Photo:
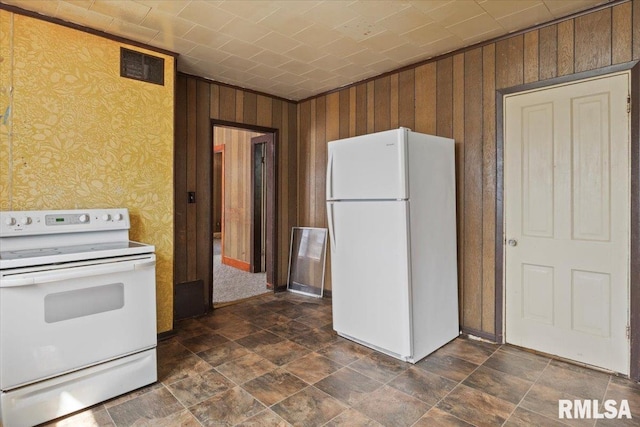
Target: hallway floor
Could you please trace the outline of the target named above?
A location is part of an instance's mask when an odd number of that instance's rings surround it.
[[[627,399],[633,416],[631,420],[565,420],[569,425],[612,426],[640,425],[640,386],[628,380],[526,352],[507,345],[495,345],[468,339],[458,338],[415,365],[401,362],[339,337],[332,331],[330,300],[321,300],[289,293],[272,294],[220,309],[201,318],[185,320],[176,325],[177,336],[159,343],[159,382],[50,424],[58,426],[287,426],[472,426],[562,426],[558,414],[558,399],[597,399],[601,403],[606,399]]]

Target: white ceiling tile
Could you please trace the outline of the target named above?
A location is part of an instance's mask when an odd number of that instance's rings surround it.
[[[292,60],[291,58],[280,54],[265,50],[263,50],[255,55],[249,58],[258,63],[263,64],[267,66],[277,67]]]
[[[378,24],[373,21],[363,17],[357,17],[339,26],[335,27],[335,30],[352,39],[357,41],[361,41],[384,31],[384,27],[382,25]]]
[[[302,15],[305,18],[316,23],[323,25],[328,28],[334,28],[343,24],[359,16],[357,13],[347,7],[352,1],[338,0],[330,0],[328,1],[323,1]]]
[[[433,19],[414,7],[409,7],[398,12],[392,15],[390,15],[378,21],[377,23],[384,26],[385,28],[398,34],[402,34],[433,22]]]
[[[366,39],[360,42],[359,44],[362,48],[366,48],[372,50],[378,51],[382,51],[401,46],[406,43],[405,39],[389,31],[385,31],[374,36]]]
[[[232,39],[225,34],[221,33],[209,28],[200,25],[196,25],[182,37],[185,39],[193,42],[197,44],[201,44],[206,45],[211,48],[218,48],[227,43]]]
[[[493,17],[497,19],[513,14],[532,7],[540,5],[544,7],[542,0],[531,0],[509,1],[505,2],[504,0],[487,0],[480,3],[480,6]]]
[[[236,17],[220,28],[220,31],[231,37],[250,43],[252,43],[270,33],[270,30],[256,25],[249,21]]]
[[[254,56],[261,52],[263,49],[253,44],[247,43],[243,41],[235,39],[231,39],[231,40],[220,47],[220,50],[224,51],[234,56],[241,58],[249,58]]]
[[[197,24],[180,18],[159,10],[151,9],[141,23],[142,26],[156,30],[164,33],[171,34],[178,37],[182,37]]]
[[[431,10],[426,14],[434,20],[438,22],[441,26],[446,27],[457,24],[479,15],[486,13],[474,0],[457,0],[456,1],[448,3],[438,8]]]
[[[433,10],[454,2],[458,0],[411,0],[409,2],[411,5],[424,13],[427,13]]]
[[[189,21],[199,24],[212,30],[216,31],[234,18],[234,15],[224,10],[218,8],[215,3],[202,0],[195,0],[190,2],[179,12],[178,16]]]
[[[184,72],[293,99],[310,96],[454,50],[589,8],[608,0],[296,0],[4,0],[0,1],[5,3],[179,53],[177,69]]]
[[[95,0],[90,7],[92,11],[106,15],[112,16],[113,18],[134,24],[140,24],[150,10],[150,7],[134,2],[123,2],[119,0]]]
[[[256,23],[258,22],[279,8],[280,7],[269,1],[232,0],[228,0],[220,3],[219,8],[250,21]]]
[[[573,13],[607,2],[607,0],[545,0],[544,2],[554,17],[559,18],[569,14]]]
[[[136,0],[137,2],[145,5],[157,10],[163,11],[177,16],[185,7],[191,0]],[[94,0],[79,0],[84,1],[92,2]]]
[[[313,22],[299,15],[292,14],[290,10],[286,9],[280,9],[263,18],[259,23],[260,25],[284,35],[291,36],[312,25]]]
[[[460,23],[451,26],[447,28],[449,31],[463,40],[470,39],[478,35],[496,31],[501,29],[501,27],[491,16],[486,13],[484,13],[475,17]]]
[[[135,40],[139,40],[143,43],[148,43],[157,35],[158,31],[123,21],[114,19],[109,25],[106,30],[107,32],[131,39]]]
[[[424,54],[424,47],[420,47],[412,44],[405,44],[400,46],[399,46],[386,50],[382,52],[383,55],[393,60],[400,62],[404,64],[415,62],[414,58],[418,57]]]
[[[281,65],[279,68],[286,71],[296,74],[301,75],[316,68],[309,63],[295,60],[293,60]]]
[[[91,5],[93,2],[93,0],[66,0],[62,1],[71,4],[75,6],[84,8],[85,9],[89,9]]]
[[[362,44],[351,39],[346,37],[342,37],[323,47],[323,51],[329,52],[334,55],[341,56],[345,57],[356,53],[361,51],[366,48]]]
[[[186,53],[190,51],[197,46],[194,42],[177,37],[170,34],[159,32],[152,40],[149,44],[174,52],[182,52]]]
[[[295,39],[312,47],[321,47],[331,43],[341,38],[342,35],[336,32],[326,28],[318,24],[313,24],[312,26],[308,27],[294,35]]]
[[[511,32],[527,26],[534,25],[549,21],[553,19],[553,15],[549,11],[544,4],[540,3],[532,7],[504,17],[497,20],[501,27]]]
[[[255,45],[269,50],[273,52],[287,52],[301,45],[301,43],[291,38],[275,32],[270,32],[270,33],[259,39],[254,42]]]
[[[401,36],[416,45],[423,46],[448,37],[454,35],[451,32],[437,23],[432,23],[411,31]]]
[[[230,54],[211,48],[205,45],[197,45],[189,51],[186,55],[201,60],[219,62],[231,56]]]
[[[258,64],[253,61],[249,60],[242,57],[234,56],[230,56],[220,62],[220,64],[233,69],[243,70],[247,70],[253,68]]]
[[[84,25],[90,24],[92,28],[103,31],[106,30],[114,19],[110,16],[105,15],[94,12],[83,7],[81,7],[65,2],[59,4],[56,17],[67,21]]]
[[[368,1],[354,1],[347,7],[362,16],[376,21],[385,17],[396,13],[411,6],[406,1],[392,1],[370,0]],[[423,2],[425,0],[419,0]]]

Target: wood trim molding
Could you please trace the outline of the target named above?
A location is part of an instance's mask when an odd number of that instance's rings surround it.
[[[250,272],[250,264],[244,261],[239,260],[232,258],[224,256],[222,256],[221,259],[222,264],[223,264],[239,269],[243,271]]]
[[[630,183],[630,273],[629,277],[630,297],[629,302],[631,335],[630,340],[630,378],[640,382],[640,107],[640,60],[624,63],[542,81],[496,90],[496,194],[495,279],[495,335],[491,338],[499,343],[505,342],[503,323],[504,299],[504,251],[505,239],[503,226],[504,222],[504,113],[504,95],[557,85],[629,70],[631,71],[631,111],[630,160],[631,164]]]

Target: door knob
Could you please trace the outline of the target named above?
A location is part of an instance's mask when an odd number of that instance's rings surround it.
[[[509,239],[508,241],[508,245],[513,247],[517,246],[518,242],[516,239]]]

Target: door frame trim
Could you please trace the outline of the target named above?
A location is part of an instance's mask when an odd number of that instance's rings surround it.
[[[631,119],[630,141],[630,229],[629,304],[631,333],[630,348],[630,378],[640,382],[640,107],[640,61],[629,62],[555,78],[496,90],[496,179],[495,276],[495,342],[504,343],[504,316],[505,305],[504,295],[505,277],[504,264],[505,260],[504,207],[504,95],[544,88],[560,84],[573,82],[623,71],[631,71]]]
[[[278,224],[276,212],[277,202],[277,190],[278,186],[277,179],[278,175],[277,166],[277,150],[279,138],[279,129],[215,119],[211,119],[210,124],[213,136],[213,130],[216,126],[229,127],[235,128],[241,130],[258,132],[272,134],[273,140],[266,145],[266,154],[265,158],[267,170],[267,189],[266,212],[267,219],[266,244],[266,268],[267,284],[275,291],[279,290],[276,282],[277,274],[276,268],[277,264],[277,234]],[[212,280],[210,293],[213,295],[213,280]],[[211,248],[213,244],[212,233],[210,237]],[[211,215],[210,222],[213,220]],[[213,185],[210,190],[213,191]]]

